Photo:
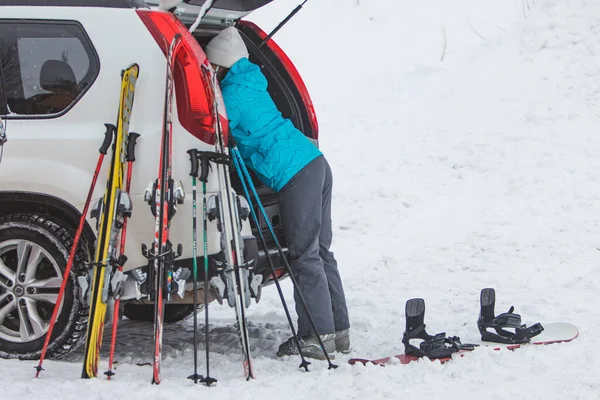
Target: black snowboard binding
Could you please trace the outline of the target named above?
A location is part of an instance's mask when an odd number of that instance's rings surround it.
[[[520,344],[529,343],[532,338],[541,333],[544,329],[539,322],[529,327],[521,323],[521,315],[513,313],[514,307],[511,306],[508,312],[495,316],[494,312],[495,302],[495,290],[492,288],[484,288],[481,292],[480,298],[481,306],[480,314],[477,323],[481,336],[481,341],[509,344]],[[488,328],[494,329],[497,333],[489,332]],[[506,330],[507,329],[514,329],[514,332]]]
[[[424,300],[420,298],[407,300],[405,311],[406,319],[406,329],[404,333],[402,342],[405,346],[405,354],[417,357],[427,357],[431,359],[447,358],[452,354],[461,350],[473,350],[476,345],[468,344],[461,344],[459,336],[447,337],[444,331],[435,335],[430,335],[426,332],[424,322],[425,304]],[[410,339],[423,339],[418,348],[410,343]]]

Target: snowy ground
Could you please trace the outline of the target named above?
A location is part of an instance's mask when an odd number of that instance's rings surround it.
[[[580,337],[573,343],[498,352],[482,349],[445,365],[424,361],[404,366],[349,366],[346,356],[337,356],[338,370],[328,371],[325,363],[314,362],[310,374],[298,371],[298,359],[276,359],[275,347],[290,334],[274,287],[266,290],[260,303],[249,309],[256,381],[245,382],[233,328],[233,310],[212,305],[214,350],[211,354],[212,375],[220,381],[214,388],[196,387],[184,378],[192,372],[191,321],[169,326],[165,331],[164,380],[160,387],[150,386],[151,367],[135,365],[150,360],[150,326],[123,321],[117,358],[120,362],[115,380],[80,380],[80,359],[75,355],[67,362],[46,361],[42,379],[33,379],[35,362],[0,361],[0,399],[198,399],[272,399],[284,396],[300,399],[395,398],[498,399],[600,399],[600,350],[595,341],[600,322],[600,310],[594,302],[600,278],[597,270],[600,240],[600,125],[598,119],[600,100],[600,3],[593,0],[464,0],[401,0],[318,0],[309,3],[276,37],[303,75],[314,100],[321,126],[321,146],[334,168],[334,246],[346,288],[352,326],[353,357],[379,357],[402,352],[405,300],[422,296],[427,304],[426,323],[431,332],[443,331],[466,339],[478,336],[476,322],[480,289],[495,287],[498,313],[514,305],[526,323],[569,321],[580,327]],[[298,1],[279,0],[250,17],[266,28],[272,28]],[[285,281],[286,295],[291,302],[292,287]]]

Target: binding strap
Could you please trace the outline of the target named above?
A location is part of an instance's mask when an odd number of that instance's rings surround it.
[[[511,307],[507,313],[503,313],[488,321],[484,321],[481,317],[478,321],[478,327],[480,331],[482,341],[486,341],[491,342],[507,344],[522,344],[530,342],[530,339],[540,334],[544,329],[540,322],[528,327],[522,323],[520,315],[513,313],[515,307]],[[487,329],[490,328],[494,329],[497,333],[489,332]],[[511,328],[515,330],[514,332],[508,331],[505,328]]]
[[[427,357],[431,359],[447,358],[452,354],[461,350],[473,350],[476,345],[468,344],[462,344],[459,337],[455,336],[451,337],[446,337],[445,331],[434,335],[429,335],[425,330],[425,324],[422,324],[409,333],[405,332],[403,336],[403,343],[405,346],[405,354],[417,357]],[[420,339],[424,340],[420,343],[418,348],[410,343],[410,339]]]

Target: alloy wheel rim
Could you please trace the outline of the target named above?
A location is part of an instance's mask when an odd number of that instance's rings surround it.
[[[15,343],[26,343],[39,339],[47,333],[52,312],[58,298],[59,289],[62,283],[62,274],[57,262],[43,247],[34,242],[23,239],[12,239],[0,243],[0,339]]]

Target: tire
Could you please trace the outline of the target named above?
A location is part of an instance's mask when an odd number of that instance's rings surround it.
[[[124,316],[131,320],[153,322],[154,320],[154,306],[151,304],[134,304],[130,303],[124,305]],[[181,321],[190,316],[194,313],[194,309],[193,304],[166,304],[164,314],[164,323],[173,323]],[[204,305],[199,305],[197,310],[202,310]]]
[[[39,359],[68,258],[73,241],[74,232],[61,226],[65,224],[48,216],[32,214],[12,214],[0,217],[0,357],[28,360]],[[65,290],[59,315],[55,324],[46,354],[47,358],[61,358],[77,348],[82,343],[86,332],[88,309],[80,301],[77,280],[77,267],[90,257],[82,241],[78,247],[74,264]],[[25,260],[27,265],[20,269],[21,274],[17,277],[17,270],[20,260]]]

